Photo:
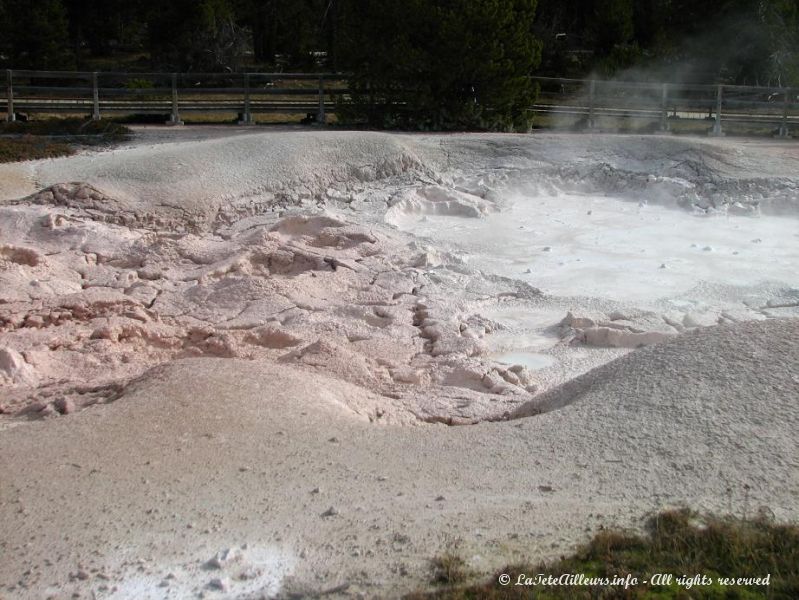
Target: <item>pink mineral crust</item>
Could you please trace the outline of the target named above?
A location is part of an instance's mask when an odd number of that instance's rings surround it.
[[[406,422],[418,419],[469,422],[518,404],[535,387],[529,375],[520,380],[501,367],[480,364],[482,328],[468,325],[468,317],[449,314],[448,303],[430,301],[415,289],[418,275],[416,254],[406,252],[401,237],[387,230],[377,234],[368,228],[327,216],[272,217],[269,221],[234,231],[178,232],[148,227],[157,221],[118,217],[96,190],[73,184],[45,191],[2,209],[7,216],[2,230],[4,239],[15,242],[1,247],[0,327],[6,414],[53,416],[53,401],[67,399],[75,408],[116,399],[120,388],[155,365],[187,357],[243,358],[301,366],[312,372],[324,372],[386,394],[392,402],[357,409],[375,420]],[[455,376],[464,371],[479,383],[457,391],[471,402],[457,410],[422,398],[417,386],[441,383],[441,395],[450,394]]]
[[[637,527],[646,513],[683,504],[704,512],[767,512],[782,520],[797,520],[799,396],[799,282],[796,278],[799,151],[791,144],[635,136],[406,135],[358,132],[144,127],[126,147],[19,165],[0,165],[0,583],[0,598],[90,597],[108,598],[321,596],[384,597],[413,590],[429,581],[429,559],[456,545],[473,570],[486,574],[525,558],[535,561],[567,553],[602,527]]]

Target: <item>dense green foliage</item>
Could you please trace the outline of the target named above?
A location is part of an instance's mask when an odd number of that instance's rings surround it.
[[[779,86],[799,84],[799,0],[499,0],[108,0],[90,3],[79,0],[0,0],[0,66],[17,68],[148,71],[334,70],[352,72],[357,101],[350,111],[374,124],[420,128],[525,128],[524,109],[536,93],[524,75],[587,76],[710,83],[717,82]]]
[[[62,68],[71,66],[72,60],[68,50],[69,38],[67,12],[62,0],[39,0],[32,3],[19,0],[0,0],[0,52],[9,64],[13,64],[16,68]]]
[[[434,583],[448,585],[445,589],[410,595],[407,600],[506,600],[527,598],[545,600],[623,600],[650,599],[675,600],[787,600],[799,597],[799,528],[794,525],[778,525],[761,516],[754,519],[712,518],[701,519],[688,510],[664,512],[651,519],[647,537],[605,530],[596,535],[591,542],[574,555],[550,564],[508,566],[486,583],[465,586],[463,579],[470,576],[460,559],[450,551],[433,560]],[[639,583],[634,586],[534,586],[516,585],[519,574],[560,576],[564,574],[581,574],[592,578],[635,577]],[[761,578],[770,574],[769,585],[733,585],[718,578]],[[499,573],[512,574],[508,586],[498,584]],[[674,575],[670,582],[662,578],[650,583],[653,574]]]
[[[356,74],[351,85],[362,103],[372,125],[438,129],[488,128],[493,129],[524,129],[529,127],[525,110],[535,99],[535,87],[528,77],[539,64],[540,44],[531,32],[535,11],[535,0],[364,0],[345,14],[348,36],[341,46],[341,59]]]
[[[547,0],[524,2],[441,0],[378,1],[331,0],[106,0],[97,3],[78,0],[0,0],[0,64],[17,68],[90,68],[104,57],[115,57],[125,68],[211,71],[234,70],[252,67],[347,70],[364,55],[385,51],[394,37],[415,43],[413,55],[429,57],[447,49],[454,35],[461,34],[482,45],[501,45],[508,30],[500,12],[516,14],[518,31],[533,32],[543,45],[543,62],[535,71],[561,75],[584,75],[596,70],[612,74],[631,66],[644,67],[675,79],[721,80],[732,83],[799,84],[799,0]],[[361,45],[360,52],[352,52],[355,40]],[[433,33],[426,39],[421,32]]]
[[[549,74],[580,76],[594,69],[604,75],[708,83],[717,81],[742,84],[777,85],[799,85],[799,0],[720,0],[705,2],[685,0],[562,0],[558,2],[538,2],[537,31],[545,43],[542,70]],[[560,41],[554,39],[560,31],[568,35]]]

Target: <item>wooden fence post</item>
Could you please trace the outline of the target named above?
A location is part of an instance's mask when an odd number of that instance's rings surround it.
[[[180,120],[178,100],[177,77],[177,73],[172,73],[171,77],[172,91],[172,109],[171,118],[168,124],[174,126],[185,124]]]
[[[99,91],[98,84],[98,73],[93,71],[92,76],[92,90],[93,104],[92,119],[96,121],[100,119]]]
[[[6,120],[9,122],[14,122],[15,120],[14,102],[13,89],[13,74],[11,69],[7,69],[7,113]]]
[[[589,111],[588,115],[587,128],[591,130],[595,129],[595,95],[596,81],[592,79],[589,84]]]
[[[244,109],[242,121],[239,121],[239,125],[254,125],[251,113],[250,83],[250,77],[249,73],[244,73]]]
[[[325,101],[324,94],[324,79],[321,75],[319,78],[319,105],[317,117],[317,123],[323,125],[326,123],[325,105],[324,102]]]
[[[788,126],[788,121],[790,102],[790,96],[791,90],[787,88],[783,90],[784,95],[783,112],[781,125],[779,131],[779,137],[784,138],[790,137]]]
[[[661,97],[661,123],[660,128],[661,132],[669,132],[668,111],[668,94],[669,92],[667,83],[662,84]]]
[[[715,120],[714,125],[710,133],[713,136],[723,136],[724,134],[722,128],[721,118],[723,98],[723,85],[719,84],[717,87],[717,92],[715,116]]]

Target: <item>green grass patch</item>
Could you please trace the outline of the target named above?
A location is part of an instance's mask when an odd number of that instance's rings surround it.
[[[94,146],[108,144],[124,140],[132,133],[130,129],[116,122],[105,120],[96,121],[78,118],[47,118],[39,120],[7,122],[0,122],[0,162],[4,163],[66,156],[74,153],[77,146]]]
[[[765,517],[750,519],[702,517],[688,510],[662,512],[648,522],[646,535],[615,531],[602,531],[574,555],[549,564],[524,564],[507,566],[486,582],[467,585],[440,576],[442,565],[456,565],[460,571],[465,568],[464,562],[449,554],[433,561],[435,589],[406,596],[406,600],[496,600],[523,599],[558,600],[629,600],[646,599],[669,600],[785,600],[799,598],[799,526],[777,524]],[[570,576],[614,580],[638,581],[633,585],[541,585],[540,578],[550,577],[555,580]],[[732,581],[739,578],[766,578],[769,585]],[[538,585],[517,585],[521,575],[534,579]],[[507,574],[509,579],[506,585],[499,584],[501,574]]]
[[[53,158],[63,156],[67,156],[74,153],[74,149],[68,144],[61,142],[56,142],[43,138],[39,138],[32,136],[25,136],[21,138],[0,139],[0,163],[15,162],[48,158]]]

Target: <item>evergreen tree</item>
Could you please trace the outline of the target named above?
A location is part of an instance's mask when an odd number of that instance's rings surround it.
[[[159,68],[180,71],[236,71],[242,62],[247,43],[247,35],[237,22],[233,3],[229,0],[173,0],[165,4],[158,2],[151,9],[148,16],[149,45],[153,62]]]
[[[327,50],[326,28],[330,17],[336,13],[332,0],[245,0],[241,5],[241,12],[244,16],[244,22],[251,28],[255,60],[274,64],[276,55],[281,55],[283,62],[299,68],[311,69],[315,67],[313,53]]]
[[[760,13],[763,29],[768,39],[767,45],[768,49],[767,72],[768,81],[770,85],[786,86],[799,84],[799,0],[770,0],[762,2]]]
[[[540,44],[532,34],[536,0],[366,0],[341,6],[345,13],[341,24],[341,59],[347,69],[356,73],[350,86],[354,89],[355,103],[374,125],[442,129],[482,128],[499,129],[523,129],[529,126],[528,110],[536,97],[536,87],[528,78],[540,62]]]
[[[0,16],[3,20],[0,26],[0,35],[3,41],[3,54],[9,67],[20,69],[32,68],[41,69],[68,69],[75,65],[69,42],[67,13],[61,0],[5,0]]]
[[[634,33],[633,8],[633,0],[597,0],[594,9],[594,16],[591,26],[596,51],[602,55],[608,55],[616,46],[628,43],[632,38]]]

